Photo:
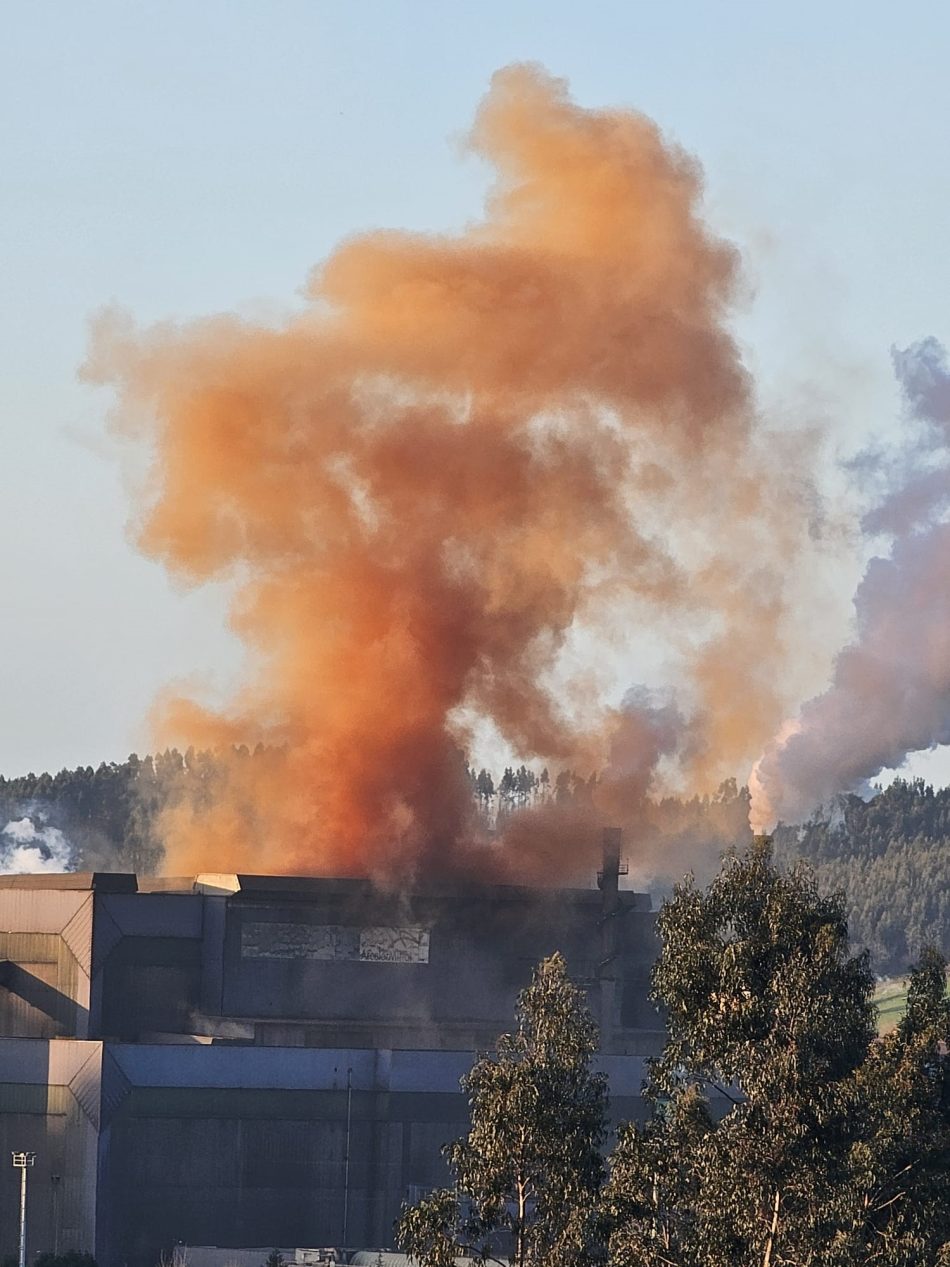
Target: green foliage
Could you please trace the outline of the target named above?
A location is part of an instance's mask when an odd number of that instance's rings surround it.
[[[265,1260],[263,1267],[285,1267],[286,1261],[281,1251],[275,1248],[270,1252]]]
[[[688,880],[679,886],[657,920],[663,948],[654,970],[654,998],[666,1008],[671,1041],[657,1075],[686,1065],[714,1084],[740,1083],[747,1095],[767,1100],[800,1093],[804,1087],[848,1074],[860,1060],[874,1031],[873,980],[865,956],[850,956],[846,916],[841,897],[821,897],[811,875],[801,867],[783,874],[773,866],[768,844],[760,839],[745,854],[727,856],[722,870],[705,893]]]
[[[805,865],[787,871],[774,866],[769,841],[757,840],[745,853],[728,856],[718,877],[703,891],[691,879],[678,886],[658,918],[662,949],[654,971],[653,994],[667,1016],[668,1042],[661,1057],[652,1062],[647,1094],[653,1110],[647,1122],[621,1127],[605,1179],[599,1151],[604,1139],[604,1083],[588,1069],[597,1042],[594,1027],[558,956],[542,964],[520,1002],[518,1032],[500,1039],[495,1057],[479,1060],[466,1080],[473,1122],[468,1136],[446,1149],[455,1184],[402,1211],[398,1241],[422,1267],[449,1267],[460,1253],[501,1260],[512,1246],[514,1263],[644,1267],[950,1267],[950,1016],[945,961],[937,951],[925,951],[909,979],[906,1012],[894,1031],[879,1040],[874,1033],[873,981],[866,953],[850,953],[843,898],[823,896]]]
[[[654,994],[668,1015],[669,1043],[652,1070],[649,1092],[656,1109],[650,1121],[621,1130],[603,1197],[612,1267],[820,1267],[907,1267],[941,1263],[950,1239],[950,1076],[945,1047],[950,1036],[950,1006],[945,997],[944,962],[936,952],[926,953],[911,979],[907,1014],[895,1032],[878,1043],[873,1036],[872,980],[866,955],[850,955],[842,900],[821,896],[811,875],[800,867],[786,874],[773,865],[768,842],[757,841],[747,853],[727,859],[721,873],[705,893],[689,881],[678,888],[658,919],[663,946],[654,974]]]
[[[926,951],[910,977],[906,1012],[896,1029],[874,1044],[856,1080],[856,1105],[862,1117],[862,1139],[852,1152],[850,1180],[860,1221],[856,1237],[862,1263],[892,1265],[938,1262],[939,1251],[950,1252],[950,1063],[946,1054],[950,1033],[950,1004],[946,992],[946,962],[935,951]]]
[[[950,788],[936,790],[921,780],[898,780],[866,802],[857,796],[839,797],[831,809],[818,812],[801,827],[780,826],[775,833],[776,858],[784,862],[805,858],[814,868],[820,887],[827,891],[841,890],[845,894],[852,942],[870,950],[876,971],[886,975],[901,975],[927,945],[935,945],[946,955],[950,954]]]
[[[555,955],[540,964],[529,987],[520,995],[517,1032],[500,1037],[495,1054],[479,1059],[462,1083],[469,1096],[471,1130],[445,1150],[455,1187],[436,1191],[414,1206],[405,1208],[397,1226],[398,1243],[423,1267],[448,1267],[461,1252],[493,1258],[501,1236],[510,1240],[515,1267],[557,1263],[567,1267],[581,1267],[595,1260],[596,1199],[604,1173],[601,1149],[606,1133],[606,1081],[589,1069],[598,1034],[580,992],[568,978],[563,957]]]

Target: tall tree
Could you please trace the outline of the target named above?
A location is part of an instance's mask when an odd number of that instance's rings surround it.
[[[601,1149],[606,1133],[606,1080],[589,1068],[597,1045],[597,1031],[580,991],[569,979],[563,958],[558,953],[541,963],[519,999],[517,1032],[500,1037],[495,1054],[478,1060],[461,1085],[469,1094],[471,1130],[445,1150],[455,1187],[437,1191],[403,1212],[397,1227],[398,1243],[423,1267],[448,1267],[461,1252],[487,1257],[510,1255],[515,1267],[557,1264],[561,1267],[581,1267],[596,1260],[595,1223],[598,1193],[604,1172]]]
[[[857,1079],[856,1108],[862,1119],[862,1140],[852,1153],[850,1182],[852,1237],[860,1263],[883,1267],[950,1262],[950,1001],[947,997],[946,962],[936,951],[926,951],[910,977],[907,1012],[895,1030],[874,1044]]]
[[[667,1013],[670,1042],[653,1068],[649,1092],[657,1109],[651,1122],[622,1130],[605,1194],[612,1267],[908,1267],[943,1263],[950,1226],[948,1198],[948,1114],[950,1078],[944,1047],[949,1036],[943,960],[929,955],[914,977],[907,1020],[891,1040],[875,1041],[867,956],[850,954],[842,898],[822,896],[804,868],[782,873],[773,866],[768,842],[759,840],[745,855],[732,856],[706,892],[689,882],[679,886],[659,917],[662,950],[654,972],[654,994]]]

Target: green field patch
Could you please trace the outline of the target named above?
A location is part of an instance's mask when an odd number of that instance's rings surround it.
[[[895,978],[880,982],[875,990],[873,999],[877,1012],[877,1028],[879,1034],[887,1033],[895,1028],[907,1010],[908,978]],[[950,993],[950,979],[948,979],[948,993]]]

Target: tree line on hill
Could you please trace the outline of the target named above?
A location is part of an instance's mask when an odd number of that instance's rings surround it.
[[[950,1014],[944,958],[926,950],[911,978],[907,1012],[893,1033],[876,1040],[868,955],[851,953],[842,899],[823,896],[804,863],[788,871],[774,866],[768,843],[759,839],[744,853],[731,855],[706,891],[690,880],[678,886],[658,917],[662,949],[653,973],[652,996],[667,1020],[667,1046],[648,1069],[646,1122],[621,1125],[608,1156],[607,1080],[591,1066],[597,1044],[596,1027],[560,956],[542,962],[520,1000],[517,1029],[477,1062],[462,1083],[469,1096],[471,1130],[444,1150],[451,1184],[402,1209],[397,1240],[420,1267],[451,1267],[459,1254],[520,1267],[929,1267],[950,1265]]]
[[[854,795],[839,797],[833,806],[819,811],[803,826],[780,826],[774,834],[776,858],[784,862],[803,859],[813,867],[820,887],[826,892],[841,891],[845,894],[852,942],[870,951],[876,972],[885,975],[903,973],[926,945],[933,945],[950,955],[950,788],[935,789],[920,779],[910,781],[898,779],[866,800]]]
[[[160,869],[164,852],[160,832],[160,812],[186,798],[197,801],[214,785],[220,764],[213,751],[188,749],[184,754],[174,748],[140,758],[134,753],[124,762],[64,769],[55,774],[43,773],[0,779],[0,826],[28,815],[33,821],[62,831],[72,846],[74,870],[128,870],[146,874]],[[244,745],[233,750],[238,759],[254,760],[264,753],[262,746],[252,751]]]
[[[867,800],[846,795],[802,825],[780,825],[775,834],[776,857],[784,863],[803,858],[813,866],[822,890],[844,892],[853,941],[870,950],[875,970],[882,975],[902,973],[928,943],[950,955],[950,788],[936,790],[922,781],[896,781]],[[145,873],[160,869],[163,853],[159,820],[163,808],[212,795],[220,764],[214,752],[171,749],[141,758],[133,754],[124,762],[0,779],[0,828],[25,816],[62,832],[70,842],[76,869],[130,870]],[[645,879],[662,895],[686,869],[694,869],[702,880],[709,877],[722,848],[749,842],[748,791],[729,779],[713,795],[650,800],[627,834],[636,864],[636,838],[663,840],[664,873],[654,864]],[[473,798],[489,829],[501,832],[507,818],[535,805],[590,802],[596,791],[596,778],[565,769],[552,774],[523,766],[506,768],[498,779],[488,769],[467,768]],[[268,754],[266,749],[240,746],[228,757],[251,762]]]

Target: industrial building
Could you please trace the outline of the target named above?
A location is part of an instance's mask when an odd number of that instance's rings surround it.
[[[647,896],[618,888],[619,846],[611,840],[599,888],[549,891],[493,886],[387,892],[363,880],[211,874],[179,880],[104,873],[0,877],[0,1160],[0,1256],[16,1252],[17,1174],[7,1161],[12,1150],[33,1150],[28,1223],[29,1251],[88,1249],[103,1267],[151,1267],[177,1246],[391,1246],[399,1205],[446,1180],[440,1147],[466,1130],[468,1109],[458,1079],[512,1022],[517,995],[540,959],[558,948],[587,992],[602,1029],[601,1067],[609,1073],[614,1118],[638,1117],[645,1058],[657,1051],[663,1035],[647,994],[656,936]]]

